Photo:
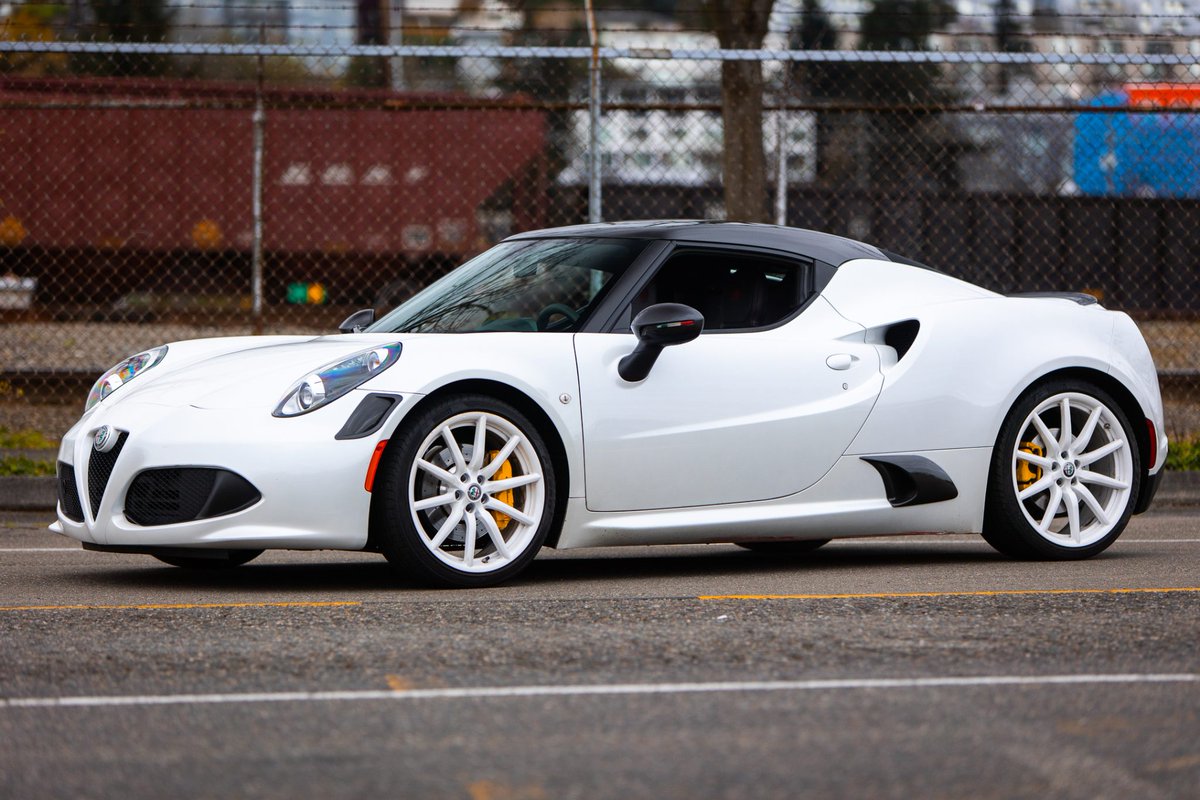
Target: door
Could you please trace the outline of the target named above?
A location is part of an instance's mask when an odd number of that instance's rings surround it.
[[[632,333],[582,333],[574,336],[583,422],[587,507],[594,511],[634,511],[764,500],[796,493],[816,483],[842,455],[869,414],[883,384],[876,348],[865,342],[862,327],[841,317],[829,304],[806,289],[806,264],[739,258],[695,251],[671,257],[632,303],[631,314],[641,305],[670,301],[688,303],[705,315],[705,332],[694,341],[665,349],[645,380],[633,384],[618,377],[617,364],[637,343]]]

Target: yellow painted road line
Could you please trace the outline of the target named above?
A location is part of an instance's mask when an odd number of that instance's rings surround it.
[[[773,600],[794,599],[813,600],[836,599],[892,599],[915,598],[1017,596],[1058,595],[1146,594],[1161,593],[1200,593],[1200,587],[1164,587],[1160,588],[1057,589],[997,590],[926,592],[856,593],[806,594],[739,594],[698,596],[698,600]]]
[[[59,605],[0,606],[0,612],[78,610],[168,610],[234,608],[266,608],[271,607],[294,608],[313,608],[358,606],[362,605],[362,601],[281,601],[277,602],[244,602],[198,603],[148,604],[129,604],[95,605],[91,604]]]
[[[405,678],[396,674],[389,674],[385,676],[388,687],[395,692],[404,692],[409,691],[415,688],[412,682]]]

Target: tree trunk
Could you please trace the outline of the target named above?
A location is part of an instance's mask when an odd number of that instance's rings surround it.
[[[768,222],[766,203],[765,160],[763,145],[763,85],[761,61],[725,61],[722,65],[722,109],[724,132],[723,165],[726,219],[747,222]]]
[[[765,158],[763,147],[763,90],[762,63],[758,61],[724,61],[722,67],[723,163],[726,219],[753,222],[768,222]],[[773,0],[709,0],[705,3],[721,48],[726,49],[760,49],[767,31]]]

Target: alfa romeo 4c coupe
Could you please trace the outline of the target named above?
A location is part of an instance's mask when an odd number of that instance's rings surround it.
[[[59,501],[54,529],[93,550],[144,553],[181,567],[237,566],[270,548],[374,550],[419,583],[466,588],[495,584],[519,574],[542,548],[725,542],[768,553],[801,554],[836,538],[919,532],[975,533],[1016,559],[1081,559],[1104,551],[1152,500],[1166,459],[1162,404],[1152,357],[1134,322],[1081,294],[1003,296],[870,245],[823,233],[763,225],[682,221],[602,224],[537,231],[511,237],[450,273],[381,318],[358,311],[336,335],[214,338],[170,343],[130,357],[100,376],[58,456]],[[1012,330],[1037,330],[1034,342]]]

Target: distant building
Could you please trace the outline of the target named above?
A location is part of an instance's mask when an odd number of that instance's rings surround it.
[[[289,40],[291,0],[239,0],[230,3],[194,2],[190,0],[172,0],[172,39],[179,42],[215,42],[255,43],[261,40],[268,43],[282,43]]]

